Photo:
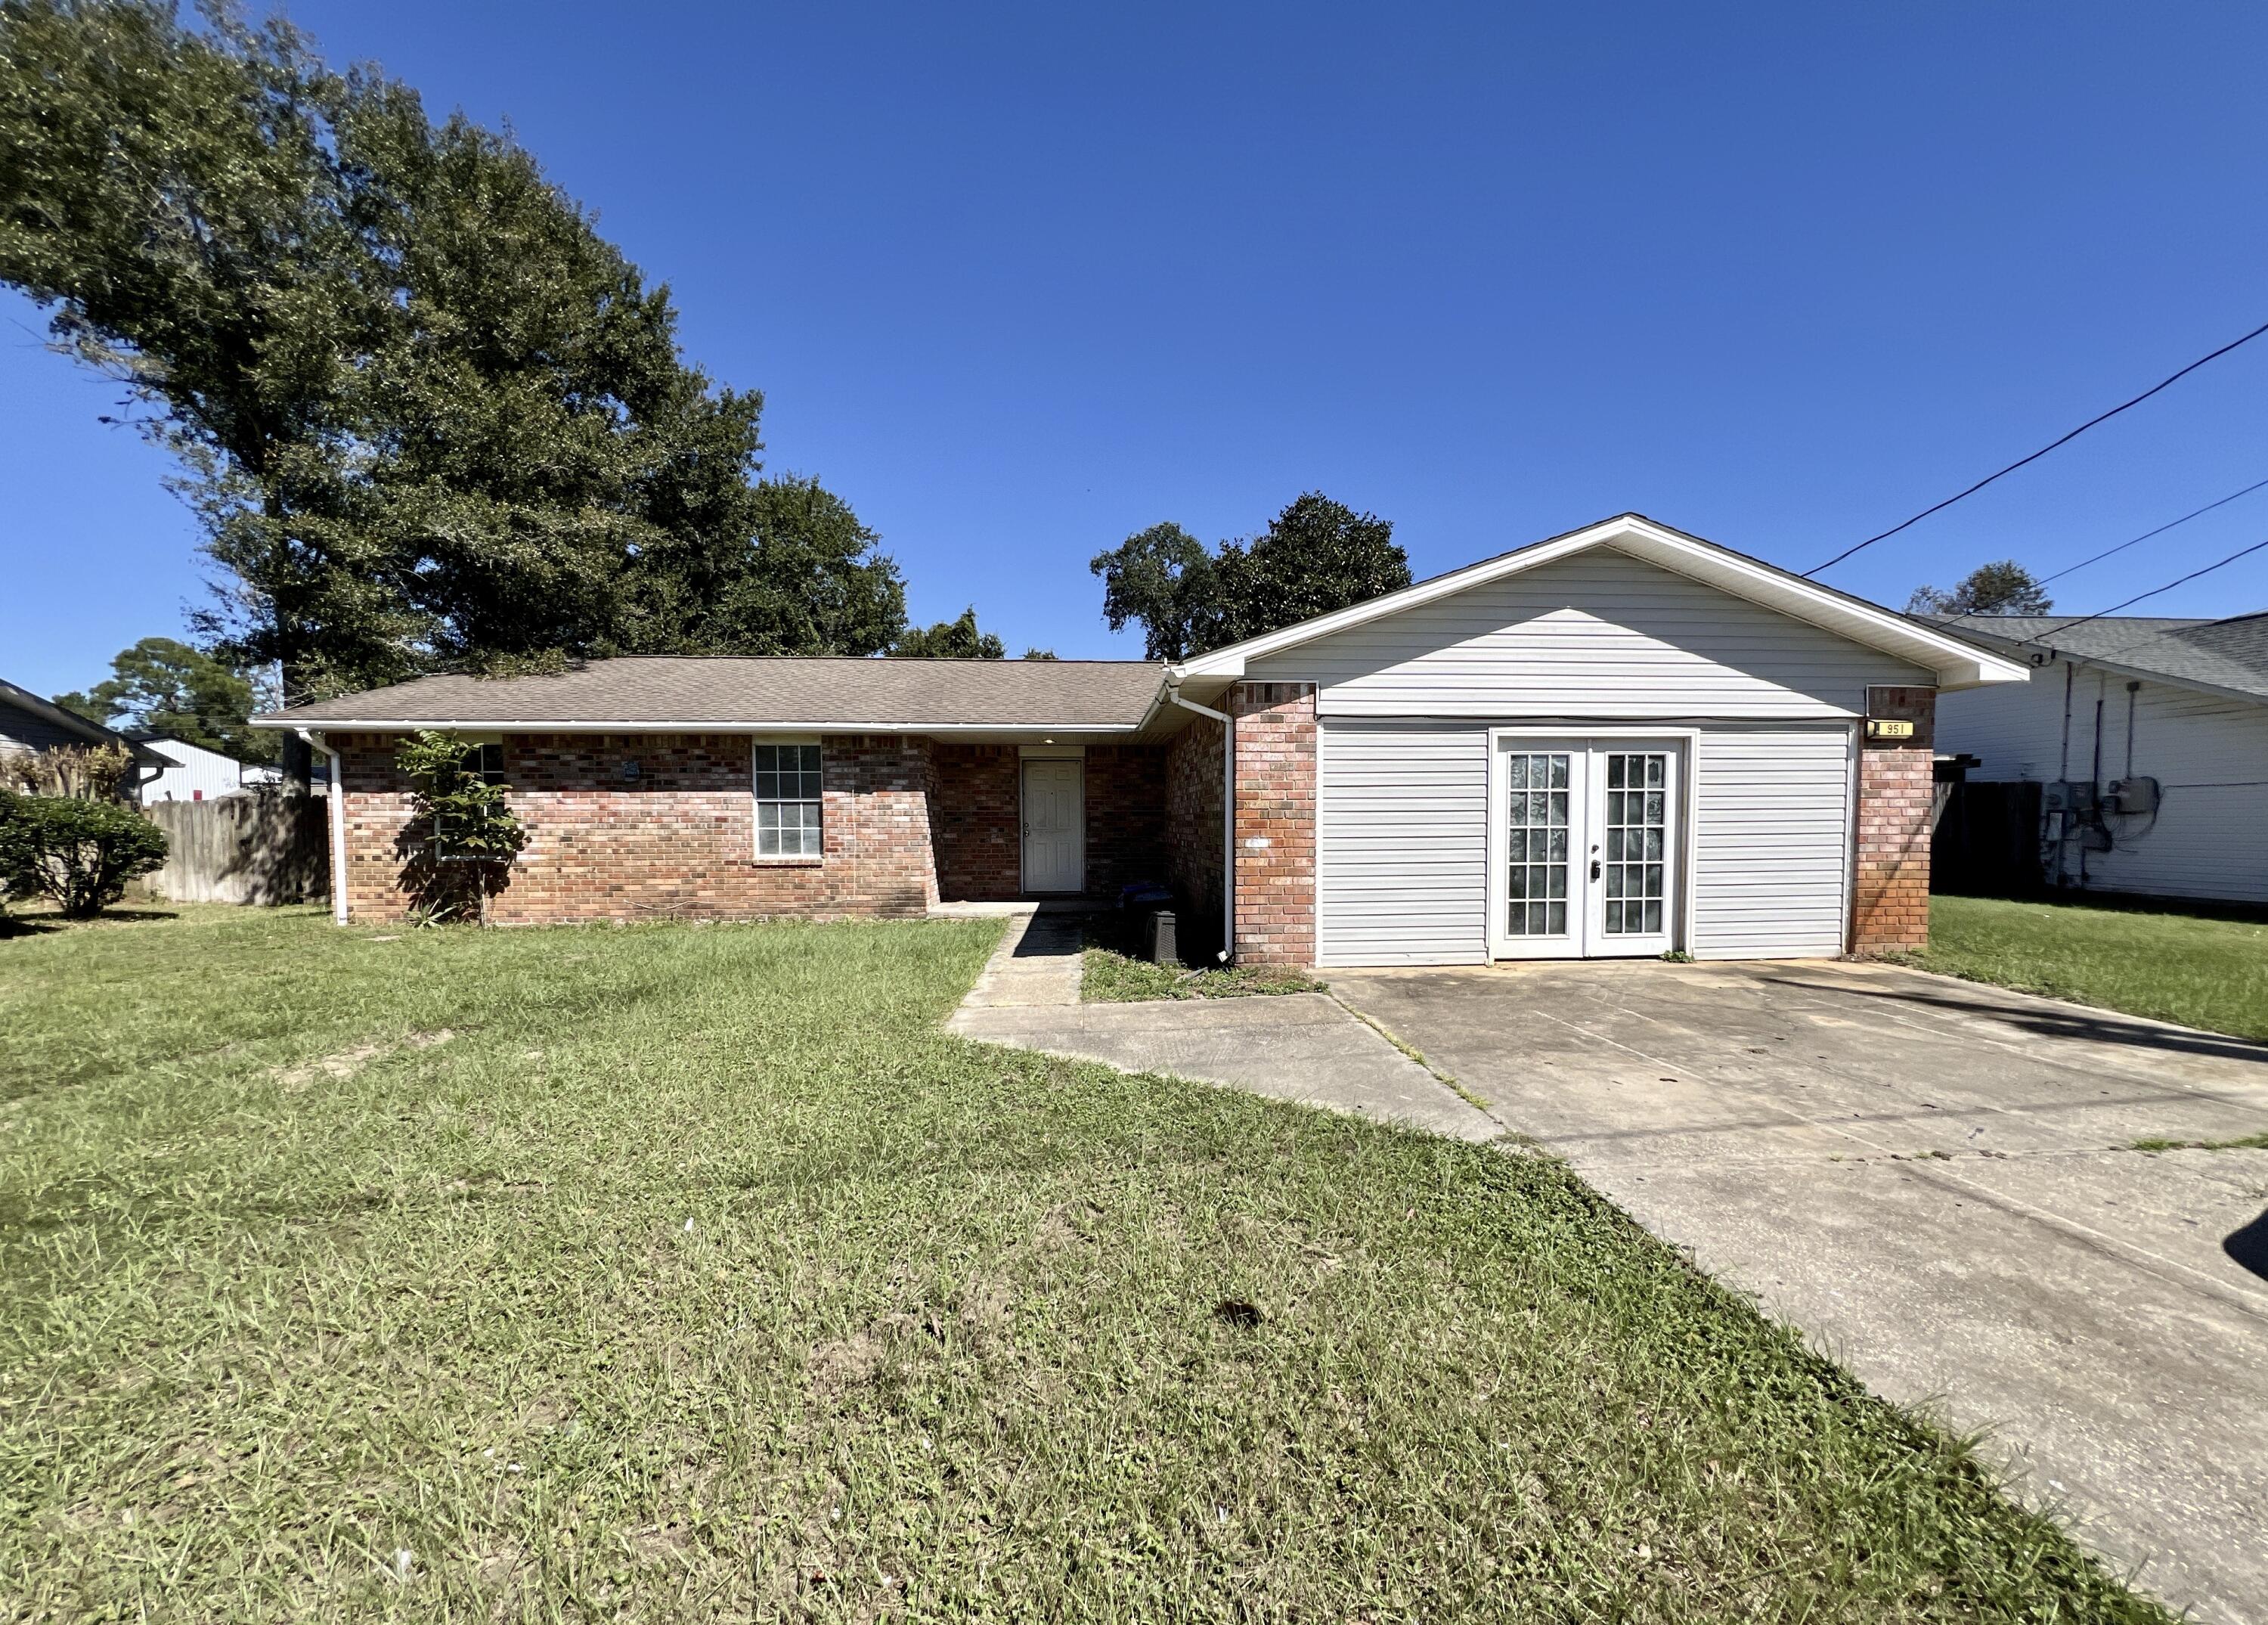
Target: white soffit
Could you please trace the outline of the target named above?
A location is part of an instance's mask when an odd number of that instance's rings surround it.
[[[1594,548],[1607,547],[1934,671],[1940,689],[1953,690],[2029,680],[2029,666],[1864,601],[1633,514],[1626,514],[1418,583],[1407,588],[1191,659],[1171,671],[1174,680],[1241,677],[1247,662]]]

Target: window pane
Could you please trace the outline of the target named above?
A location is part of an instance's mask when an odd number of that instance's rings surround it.
[[[1507,758],[1508,783],[1509,787],[1515,790],[1523,790],[1527,787],[1528,758],[1523,756],[1513,755]]]
[[[1549,904],[1548,931],[1550,934],[1565,934],[1566,928],[1566,905],[1561,901]]]

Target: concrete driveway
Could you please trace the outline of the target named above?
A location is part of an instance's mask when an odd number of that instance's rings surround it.
[[[2208,1621],[2268,1622],[2268,1150],[2134,1151],[2137,1139],[2224,1140],[2268,1130],[2268,1050],[2225,1038],[1888,967],[1815,962],[1701,966],[1635,961],[1447,971],[1333,973],[1333,988],[1481,1097],[1504,1126],[1544,1142],[1650,1229],[1794,1326],[1889,1399],[1926,1406],[1957,1429],[1984,1429],[2029,1501],[2065,1511],[2080,1535],[2161,1596]]]

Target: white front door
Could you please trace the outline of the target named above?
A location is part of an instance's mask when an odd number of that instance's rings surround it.
[[[1679,901],[1679,745],[1673,741],[1506,736],[1497,742],[1491,793],[1491,954],[1496,958],[1657,956],[1675,946]]]
[[[1022,887],[1028,893],[1078,892],[1083,890],[1083,763],[1076,758],[1028,757],[1022,763]]]

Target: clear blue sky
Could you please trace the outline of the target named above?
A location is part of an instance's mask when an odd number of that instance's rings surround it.
[[[1091,555],[1161,518],[1209,537],[1249,533],[1309,487],[1390,518],[1422,575],[1628,508],[1804,570],[2268,319],[2266,10],[2256,5],[1659,6],[1262,8],[663,5],[302,2],[290,8],[334,60],[374,58],[443,110],[510,125],[681,307],[686,352],[722,380],[765,390],[769,467],[819,475],[885,536],[924,621],[972,603],[1010,641],[1078,655],[1139,654],[1102,625]],[[0,675],[44,691],[89,683],[136,637],[175,631],[201,586],[192,522],[161,487],[166,460],[97,418],[112,390],[39,349],[36,312],[0,297]],[[1828,580],[1888,602],[2005,555],[2046,572],[2268,474],[2268,338],[1985,493],[1838,568]],[[2268,491],[2055,586],[2059,609],[2095,609],[2268,534]],[[2146,608],[2196,615],[2268,607],[2267,553]]]

